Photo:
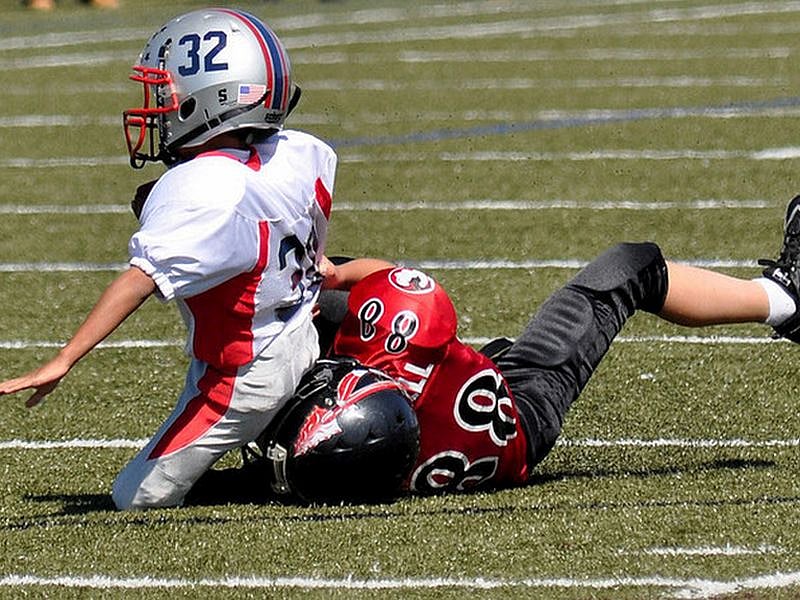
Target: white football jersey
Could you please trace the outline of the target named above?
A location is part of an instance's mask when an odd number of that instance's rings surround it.
[[[337,158],[331,148],[309,134],[284,129],[249,151],[227,149],[205,153],[166,172],[152,189],[140,217],[141,227],[129,242],[130,263],[154,278],[161,300],[176,299],[189,331],[187,350],[194,357],[220,367],[235,367],[248,363],[284,329],[296,327],[301,320],[309,319],[321,280],[316,267],[325,244]]]

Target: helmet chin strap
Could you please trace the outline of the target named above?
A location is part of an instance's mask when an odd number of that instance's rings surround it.
[[[302,94],[301,88],[295,84],[293,92],[291,97],[288,103],[284,119],[291,113],[298,103]]]
[[[257,108],[265,102],[271,90],[267,90],[264,95],[255,102],[244,106],[232,109],[200,125],[169,145],[176,148],[181,148],[183,144],[198,136],[219,126],[229,120]],[[163,146],[155,160],[163,161],[168,167],[180,161],[180,158]],[[301,88],[295,84],[292,95],[288,103],[286,112],[284,118],[289,115],[299,102],[302,92]]]
[[[268,90],[260,99],[253,103],[227,111],[203,123],[194,129],[188,132],[170,144],[171,147],[179,149],[185,144],[201,135],[218,127],[230,119],[237,117],[259,107],[263,103],[270,92]],[[163,145],[158,159],[163,160],[162,156],[173,156],[174,152],[166,149]],[[177,156],[172,164],[178,161]],[[167,165],[171,164],[164,161]]]
[[[268,91],[255,102],[244,106],[232,109],[200,125],[173,142],[170,146],[179,149],[187,142],[221,125],[226,121],[241,115],[260,106],[266,99],[270,92]],[[162,162],[169,168],[181,161],[181,157],[175,152],[168,149],[159,143],[160,148],[156,155],[153,140],[152,132],[149,138],[152,153],[148,154],[137,153],[130,157],[130,163],[133,168],[140,169],[148,162]],[[301,88],[295,84],[292,95],[288,103],[285,116],[289,115],[297,105],[302,94]]]

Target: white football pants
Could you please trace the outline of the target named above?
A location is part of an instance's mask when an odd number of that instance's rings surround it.
[[[113,484],[112,499],[119,510],[178,506],[199,477],[228,451],[237,448],[254,439],[260,434],[293,394],[303,374],[310,369],[319,354],[316,330],[309,319],[293,331],[283,332],[254,360],[235,371],[222,371],[194,358],[191,362],[184,387],[176,407],[151,440],[120,473]]]

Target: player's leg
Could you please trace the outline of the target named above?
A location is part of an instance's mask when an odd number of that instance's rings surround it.
[[[659,316],[674,323],[689,326],[701,326],[727,323],[766,322],[770,313],[770,304],[768,295],[763,285],[757,281],[737,278],[717,272],[678,263],[667,262],[669,286],[665,302]],[[791,302],[790,298],[786,296],[787,301]]]
[[[552,447],[560,431],[565,414],[587,382],[625,322],[637,310],[645,310],[682,324],[701,325],[749,321],[770,323],[778,334],[800,343],[800,197],[795,197],[788,206],[781,252],[776,261],[759,261],[766,266],[761,279],[747,281],[708,271],[665,262],[659,249],[653,244],[622,244],[601,255],[545,303],[522,334],[496,362],[501,367],[515,395],[531,444],[531,465],[540,461]]]
[[[761,278],[754,280],[742,280],[706,270],[669,262],[669,290],[660,316],[676,323],[693,326],[738,322],[765,322],[773,326],[778,334],[796,341],[800,340],[800,317],[798,313],[798,297],[800,290],[800,197],[795,197],[787,207],[782,248],[777,260],[758,261],[766,267]]]
[[[192,361],[183,392],[176,408],[149,443],[120,473],[113,485],[112,497],[118,509],[139,509],[180,505],[188,492],[205,471],[227,452],[238,448],[258,436],[293,393],[303,374],[312,366],[318,355],[318,343],[316,333],[310,323],[296,331],[281,335],[251,363],[234,372],[223,372],[199,361]]]
[[[657,245],[648,243],[617,245],[594,260],[563,287],[550,296],[508,350],[495,360],[506,378],[513,393],[529,442],[529,466],[535,465],[550,451],[559,435],[566,412],[582,390],[627,320],[638,309],[656,313],[661,310],[667,293],[667,265]]]

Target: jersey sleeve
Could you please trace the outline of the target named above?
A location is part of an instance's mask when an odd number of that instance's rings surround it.
[[[151,192],[141,217],[141,227],[132,237],[129,243],[130,264],[139,268],[152,277],[157,286],[159,297],[164,301],[196,295],[254,267],[257,253],[252,250],[259,245],[257,224],[237,213],[234,203],[224,201],[240,192],[236,188],[237,178],[224,175],[212,179],[207,176],[197,176],[196,169],[187,169],[183,172],[167,172]],[[223,189],[217,182],[223,178],[227,186]]]

